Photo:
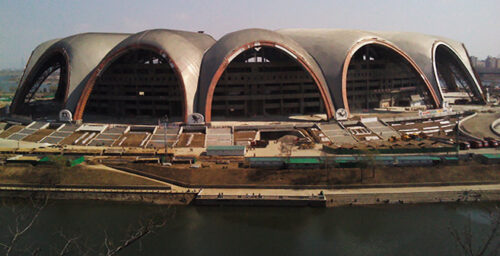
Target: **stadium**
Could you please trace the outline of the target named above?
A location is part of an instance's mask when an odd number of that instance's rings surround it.
[[[333,29],[282,29],[274,31],[262,29],[247,29],[229,33],[217,40],[202,31],[195,32],[161,29],[154,29],[132,34],[110,33],[85,33],[44,42],[33,50],[9,109],[9,118],[22,121],[23,126],[7,134],[4,138],[55,144],[110,146],[162,147],[163,133],[169,144],[181,147],[202,147],[226,145],[250,145],[252,141],[278,139],[284,135],[294,134],[321,143],[325,142],[342,145],[374,140],[386,141],[406,133],[390,127],[388,120],[378,123],[366,122],[367,118],[395,118],[402,115],[421,116],[426,113],[445,115],[452,104],[486,104],[484,90],[471,64],[464,44],[441,37],[409,32],[379,32]],[[424,131],[428,135],[450,134],[449,120],[444,126]],[[166,131],[158,124],[167,121],[176,128]],[[405,130],[415,133],[426,128],[412,126]]]
[[[484,104],[485,100],[480,84],[470,63],[466,48],[463,44],[444,38],[414,33],[316,29],[286,29],[275,31],[260,29],[248,29],[229,33],[217,41],[207,34],[171,30],[157,29],[134,34],[84,33],[42,43],[32,53],[10,109],[11,114],[39,118],[55,116],[63,109],[70,110],[73,120],[100,121],[113,119],[135,121],[153,119],[167,115],[177,121],[186,122],[189,114],[201,113],[207,122],[215,120],[284,120],[291,116],[322,114],[325,120],[335,119],[336,110],[343,109],[349,114],[377,109],[405,108],[425,110],[441,108],[456,101]],[[52,99],[37,100],[37,95],[46,78],[55,73],[59,74],[58,87]]]

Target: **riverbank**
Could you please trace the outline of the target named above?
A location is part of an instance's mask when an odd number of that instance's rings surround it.
[[[155,204],[184,205],[190,204],[196,195],[196,190],[179,187],[162,181],[125,172],[102,165],[83,164],[71,167],[48,164],[34,166],[30,164],[7,164],[0,167],[0,197],[27,198],[31,197],[38,198],[48,197],[52,200],[90,200],[132,202]]]
[[[229,165],[220,167],[195,169],[187,167],[182,168],[176,167],[168,167],[152,164],[110,164],[107,166],[120,170],[184,187],[195,188],[287,188],[298,189],[319,188],[324,189],[328,188],[371,187],[381,186],[385,187],[396,186],[401,187],[412,186],[469,184],[500,183],[500,165],[488,164],[482,164],[472,161],[451,165],[417,166],[398,167],[394,166],[376,166],[364,168],[341,168],[315,169],[269,169],[241,168]]]
[[[194,192],[174,192],[168,187],[108,187],[96,186],[92,187],[76,186],[49,186],[45,187],[21,185],[0,185],[0,197],[9,198],[25,198],[59,200],[92,200],[116,202],[138,203],[142,203],[162,205],[186,205],[190,204],[197,194]]]
[[[380,183],[360,183],[331,185],[323,184],[286,184],[282,183],[270,184],[192,184],[179,182],[145,172],[129,171],[112,168],[102,165],[93,165],[85,164],[69,168],[58,169],[54,166],[32,166],[28,164],[6,165],[0,168],[0,197],[47,197],[58,200],[94,200],[132,202],[155,204],[187,205],[191,204],[204,205],[297,206],[333,207],[355,205],[404,204],[455,202],[500,201],[500,181],[491,177],[496,175],[496,165],[490,165],[485,169],[475,165],[474,172],[483,172],[482,179],[476,180],[452,180],[448,182]],[[282,170],[266,170],[274,176],[281,174],[286,180],[286,172]],[[382,170],[378,170],[380,177],[387,177]],[[428,170],[441,173],[443,168]],[[319,170],[318,175],[324,176],[324,170]],[[316,174],[315,170],[309,170],[309,175]],[[340,172],[340,168],[331,172]],[[366,181],[370,176],[366,173]]]
[[[0,197],[13,198],[48,198],[52,200],[90,200],[140,203],[164,205],[192,205],[190,204],[209,206],[300,206],[329,207],[375,205],[403,204],[442,203],[478,202],[489,202],[500,201],[500,184],[485,184],[487,185],[429,186],[398,188],[368,188],[320,190],[316,189],[238,189],[220,188],[202,189],[199,193],[195,190],[183,192],[176,192],[164,187],[93,187],[71,186],[46,187],[19,185],[0,185]]]
[[[327,200],[327,207],[333,207],[349,205],[369,205],[392,204],[408,204],[431,203],[460,202],[481,202],[500,201],[500,184],[486,184],[482,185],[463,185],[455,186],[411,187],[389,188],[375,188],[346,189],[334,191],[329,191],[325,193]]]
[[[289,206],[299,206],[308,205],[303,201],[309,199],[311,204],[318,206],[318,199],[324,197],[324,207],[354,206],[367,205],[402,204],[438,203],[455,202],[479,202],[500,201],[500,184],[488,184],[484,185],[433,186],[370,188],[338,189],[270,189],[227,189],[217,188],[203,189],[201,193],[203,197],[211,199],[210,205],[228,205],[227,199],[232,199],[238,205],[243,205],[245,201],[247,205],[252,205],[256,206],[263,205],[262,202],[268,201],[272,198],[281,198],[281,200],[277,199],[276,205],[285,205],[284,201],[289,200]],[[218,196],[219,202],[213,198]]]

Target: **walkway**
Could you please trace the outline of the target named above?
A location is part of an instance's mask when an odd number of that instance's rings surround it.
[[[476,190],[496,190],[500,191],[500,184],[488,184],[486,185],[470,185],[448,186],[399,187],[387,188],[366,188],[344,189],[275,189],[253,188],[206,188],[202,190],[201,194],[206,195],[215,195],[222,193],[229,195],[243,195],[250,194],[273,195],[300,196],[316,195],[323,191],[325,195],[330,196],[352,194],[350,195],[365,194],[390,194],[405,193],[428,192],[450,192]]]

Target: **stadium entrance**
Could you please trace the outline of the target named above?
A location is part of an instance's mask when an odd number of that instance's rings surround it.
[[[433,107],[431,96],[425,83],[420,75],[404,57],[388,47],[376,44],[370,44],[362,47],[355,52],[349,64],[347,75],[347,97],[350,111],[354,112],[369,111],[376,108],[409,107],[416,109],[424,109]]]
[[[248,49],[237,56],[231,61],[220,78],[215,88],[212,102],[211,113],[213,120],[242,119],[267,120],[277,120],[286,119],[294,115],[302,115],[325,114],[325,106],[318,87],[309,73],[304,69],[300,63],[286,52],[275,47],[265,46],[260,46]]]
[[[129,122],[135,118],[152,120],[167,115],[172,120],[182,120],[184,112],[184,106],[185,100],[182,83],[174,71],[173,66],[165,55],[160,55],[153,51],[142,49],[139,49],[130,51],[113,61],[97,78],[89,98],[85,111],[84,119],[93,119],[97,117],[104,118],[125,119]]]

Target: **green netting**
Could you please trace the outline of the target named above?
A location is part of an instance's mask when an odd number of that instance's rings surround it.
[[[84,162],[85,161],[85,157],[83,156],[80,157],[71,161],[70,164],[71,167],[78,165]]]

